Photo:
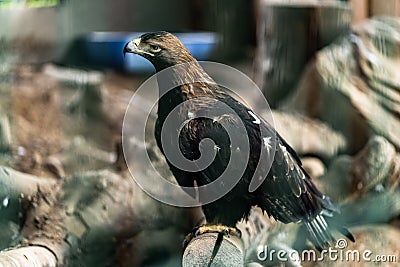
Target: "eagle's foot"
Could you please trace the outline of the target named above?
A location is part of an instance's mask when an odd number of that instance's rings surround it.
[[[230,227],[222,225],[204,225],[196,227],[188,234],[187,234],[184,240],[183,245],[184,248],[189,244],[191,240],[200,235],[207,233],[216,233],[229,237],[232,235],[241,238],[241,234],[240,230],[234,227]]]

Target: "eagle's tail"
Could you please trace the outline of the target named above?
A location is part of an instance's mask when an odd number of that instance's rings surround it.
[[[355,239],[349,230],[344,227],[337,225],[330,220],[328,225],[328,223],[324,216],[332,217],[334,213],[340,213],[339,209],[333,201],[328,197],[324,196],[322,200],[323,210],[317,215],[311,219],[307,220],[303,220],[304,225],[308,232],[310,240],[314,244],[316,248],[320,251],[324,248],[326,248],[335,244],[336,240],[332,235],[331,230],[335,230],[339,232],[345,236],[354,243]]]
[[[331,246],[334,241],[335,243],[335,240],[326,222],[324,217],[321,215],[317,215],[315,218],[309,221],[304,221],[304,224],[308,232],[310,240],[315,246],[320,252],[323,248],[325,248]]]

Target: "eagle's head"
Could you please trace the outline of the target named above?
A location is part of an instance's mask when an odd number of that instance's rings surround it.
[[[164,69],[168,67],[183,63],[191,62],[195,61],[194,57],[190,53],[177,37],[170,33],[163,31],[155,32],[143,34],[142,36],[127,43],[124,48],[124,55],[127,53],[132,53],[137,54],[149,60],[153,64],[157,71]]]

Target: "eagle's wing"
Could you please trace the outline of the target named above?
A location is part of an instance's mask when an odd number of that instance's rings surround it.
[[[225,97],[223,100],[228,103],[237,116],[228,113],[213,119],[199,118],[191,120],[182,130],[182,150],[184,154],[195,159],[200,156],[199,145],[201,140],[208,137],[215,142],[216,157],[210,166],[196,174],[199,184],[207,184],[219,178],[227,166],[231,157],[235,155],[245,162],[246,168],[235,190],[239,190],[230,196],[234,197],[239,193],[245,201],[251,201],[253,205],[257,205],[276,219],[284,223],[297,222],[303,221],[309,228],[309,232],[314,235],[313,239],[318,246],[322,247],[333,240],[325,221],[321,214],[330,215],[334,212],[338,212],[337,206],[317,189],[306,172],[302,167],[300,159],[294,150],[274,131],[273,127],[252,111],[234,99]],[[249,192],[249,185],[252,179],[257,179],[257,175],[253,176],[258,164],[262,150],[268,154],[275,153],[268,159],[273,160],[271,169],[259,172],[267,176],[255,192]],[[250,156],[244,153],[243,144],[232,146],[228,132],[235,132],[240,126],[239,119],[245,125],[250,147]],[[267,168],[269,164],[261,162],[259,168]],[[204,108],[213,109],[212,105],[204,105]],[[203,112],[202,108],[192,112]],[[224,128],[228,123],[229,129]],[[230,194],[225,197],[229,200]],[[236,173],[240,173],[239,168]],[[241,161],[236,164],[240,165]]]
[[[267,178],[261,186],[259,190],[259,201],[258,205],[270,215],[284,223],[297,222],[307,218],[313,218],[322,211],[325,206],[331,210],[337,210],[332,203],[315,187],[307,173],[303,169],[300,161],[294,151],[280,137],[276,148],[274,162]]]
[[[275,154],[274,162],[267,178],[258,190],[257,199],[257,205],[259,206],[271,216],[280,221],[285,223],[296,222],[302,222],[307,230],[310,239],[319,250],[335,242],[335,240],[331,233],[333,227],[354,242],[354,238],[347,229],[337,225],[327,225],[326,216],[332,217],[333,213],[340,213],[337,205],[327,196],[323,194],[318,190],[305,170],[301,167],[301,162],[294,151],[282,138],[278,136],[278,143]]]

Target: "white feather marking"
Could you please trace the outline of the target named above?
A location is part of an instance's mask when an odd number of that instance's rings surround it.
[[[255,120],[254,119],[253,123],[258,124],[262,123],[261,122],[259,118],[250,110],[248,112]]]
[[[214,151],[215,149],[218,153],[219,152],[221,148],[217,145],[214,145]]]
[[[5,197],[7,198],[4,198],[2,203],[4,207],[7,207],[9,203],[9,197]]]
[[[285,146],[281,144],[279,144],[279,146],[283,153],[286,154],[287,152],[287,150]]]
[[[189,119],[193,119],[195,116],[195,114],[194,113],[189,111],[188,114],[187,114]]]
[[[272,148],[271,137],[263,137],[263,140],[264,148],[266,148],[269,153],[271,148]]]

